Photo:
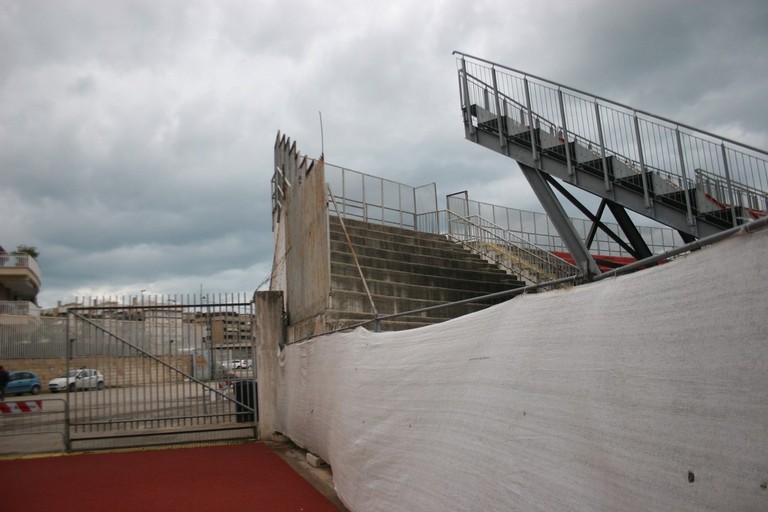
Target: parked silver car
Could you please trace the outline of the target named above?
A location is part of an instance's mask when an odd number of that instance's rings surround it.
[[[71,370],[66,374],[51,380],[48,385],[49,390],[53,393],[69,390],[74,391],[84,389],[93,389],[102,390],[105,386],[104,376],[100,371],[93,369],[83,369]]]

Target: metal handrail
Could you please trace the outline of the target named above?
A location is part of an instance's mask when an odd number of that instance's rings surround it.
[[[638,175],[642,174],[642,168],[644,168],[648,174],[652,172],[664,177],[669,183],[680,189],[689,188],[693,186],[695,182],[689,178],[684,179],[686,180],[688,187],[674,182],[681,179],[681,177],[673,173],[652,165],[646,164],[642,164],[616,151],[606,147],[605,149],[606,155],[612,156],[620,160],[628,166]],[[601,158],[601,153],[594,148],[600,147],[600,143],[589,138],[573,132],[568,132],[568,137],[570,141],[580,143],[595,154],[595,158]],[[549,128],[550,133],[554,135],[559,129],[555,123],[535,112],[530,113],[537,127],[541,127],[542,124]],[[525,105],[521,103],[500,91],[497,91],[499,97],[509,104],[515,106],[522,111],[526,109]],[[482,79],[467,72],[465,76],[478,86],[487,89],[491,85],[482,81]]]
[[[567,252],[567,248],[559,240],[559,235],[547,229],[542,230],[538,227],[551,225],[548,215],[544,213],[523,210],[467,199],[465,209],[458,207],[460,211],[465,211],[468,218],[475,216],[481,217],[507,231],[512,235],[537,247],[543,248],[549,252]],[[646,242],[653,253],[661,253],[683,244],[675,230],[664,226],[639,226]],[[590,249],[593,253],[605,256],[633,256],[620,246],[614,247],[615,241],[608,239],[595,237],[592,241]],[[582,218],[568,217],[581,234],[586,237],[594,221]],[[612,232],[618,233],[620,228],[618,224],[610,222],[602,222]],[[531,230],[525,230],[524,226],[526,222],[533,226]],[[456,211],[449,203],[449,209]],[[664,240],[673,241],[665,244]]]
[[[474,221],[449,210],[445,210],[448,216],[449,236],[480,256],[495,262],[535,284],[540,282],[539,274],[555,278],[579,274],[579,269],[566,261],[552,254],[548,251],[531,243],[512,232],[500,227],[481,217],[474,216],[479,222]],[[510,264],[505,261],[494,256],[491,251],[497,251],[508,256]],[[452,229],[456,221],[460,222],[465,229],[460,229],[455,234]],[[532,273],[523,268],[523,263],[533,269]],[[476,242],[485,242],[491,246],[480,244]]]
[[[28,301],[0,301],[0,315],[15,315],[40,317],[41,308],[33,303]]]
[[[724,185],[719,202],[735,206],[743,206],[741,197],[734,197],[734,192],[746,188],[761,190],[768,188],[768,151],[702,130],[647,112],[480,58],[454,51],[461,62],[459,72],[461,95],[465,116],[470,114],[469,105],[476,104],[486,110],[489,122],[508,116],[507,106],[518,109],[525,118],[520,121],[530,132],[541,124],[558,131],[567,124],[569,130],[563,134],[567,139],[585,143],[587,149],[594,147],[599,150],[606,186],[610,188],[606,157],[613,156],[623,161],[642,178],[646,207],[650,207],[651,198],[646,177],[652,171],[664,179],[672,190],[695,188],[696,182],[687,176],[686,169],[703,168],[721,179]],[[686,194],[685,199],[689,215],[692,207]],[[532,146],[535,160],[539,148]]]
[[[765,204],[763,206],[764,210],[768,205],[768,192],[747,185],[736,183],[732,183],[732,188],[735,193],[743,193],[755,198],[761,198]],[[694,172],[697,183],[714,183],[721,187],[725,186],[722,177],[706,171],[702,169],[695,169]]]
[[[453,51],[452,54],[470,58],[490,65],[494,67],[503,69],[526,76],[559,88],[564,88],[582,95],[599,100],[605,103],[617,106],[627,110],[663,121],[667,123],[712,137],[722,141],[764,154],[768,156],[768,151],[733,140],[674,120],[611,100],[604,97],[583,91],[579,89],[552,81],[527,72],[516,69],[465,53],[458,51]]]
[[[38,263],[35,258],[28,254],[24,253],[2,253],[0,256],[0,267],[17,267],[28,268],[36,275],[38,279],[42,279],[42,273]]]

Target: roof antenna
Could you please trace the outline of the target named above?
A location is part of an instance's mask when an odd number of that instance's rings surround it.
[[[320,110],[319,112],[320,125],[321,137],[321,159],[325,160],[324,159],[324,140],[323,129],[322,114]]]

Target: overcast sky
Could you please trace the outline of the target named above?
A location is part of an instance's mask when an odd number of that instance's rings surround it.
[[[44,280],[38,303],[44,307],[86,296],[154,294],[251,293],[269,276],[272,258],[270,180],[273,170],[273,146],[278,129],[297,141],[301,153],[318,158],[321,146],[318,112],[322,112],[326,160],[334,164],[412,185],[436,182],[439,196],[466,189],[472,199],[542,212],[515,164],[464,139],[452,50],[459,50],[757,146],[768,148],[768,1],[597,0],[389,1],[242,0],[234,1],[0,0],[0,245],[10,252],[19,244],[37,246]]]

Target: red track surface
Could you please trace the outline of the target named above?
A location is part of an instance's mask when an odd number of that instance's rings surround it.
[[[337,508],[281,459],[261,443],[112,453],[100,453],[0,461],[0,480],[3,490],[0,508],[5,511],[18,510],[67,512],[71,511],[136,512],[159,511],[209,512],[230,511],[290,512],[299,511],[336,512]]]

